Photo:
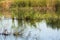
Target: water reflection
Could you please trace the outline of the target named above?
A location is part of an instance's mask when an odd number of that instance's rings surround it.
[[[0,34],[4,32],[4,30],[6,29],[8,33],[8,34],[10,34],[10,35],[0,35],[0,40],[11,40],[12,39],[12,40],[60,40],[60,35],[59,35],[60,34],[60,29],[59,30],[57,30],[59,27],[58,27],[60,22],[58,20],[55,20],[54,22],[53,20],[17,20],[17,19],[14,19],[14,20],[13,19],[7,19],[7,18],[6,19],[2,19],[0,20]],[[58,21],[58,24],[57,24],[57,21]],[[53,29],[53,28],[56,28],[56,29]],[[52,27],[51,25],[53,25]],[[53,22],[52,21],[53,21]],[[52,24],[53,23],[53,24]],[[49,25],[50,25],[50,26]],[[57,26],[56,25],[57,25]],[[53,27],[54,26],[54,27]]]
[[[48,25],[54,29],[57,29],[55,28],[60,29],[60,19],[51,19],[47,21],[46,19]]]

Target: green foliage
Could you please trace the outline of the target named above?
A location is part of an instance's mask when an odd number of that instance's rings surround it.
[[[43,18],[41,19],[46,18],[53,18],[51,17],[56,18],[57,18],[57,15],[52,13],[53,14],[46,13],[47,10],[42,9],[46,7],[46,0],[37,0],[39,1],[33,0],[14,0],[14,2],[12,2],[10,7],[8,11],[10,11],[12,15],[12,18],[17,17],[15,18],[22,19],[38,19]],[[60,10],[60,7],[58,6],[57,9]],[[60,4],[58,1],[57,5],[58,5]],[[58,13],[60,13],[59,11]],[[0,6],[1,6],[1,5],[0,4]],[[41,8],[40,9],[40,7],[41,7]],[[0,7],[0,9],[1,9],[1,8]],[[52,15],[53,15],[53,16],[52,17]]]
[[[46,6],[46,1],[36,1],[38,2],[34,1],[15,1],[11,4],[12,8],[14,4],[15,8],[16,6],[21,7],[28,7],[26,6],[30,7],[34,7],[41,6]]]
[[[59,16],[60,12],[60,1],[57,1],[56,6],[55,4],[56,10],[56,11],[58,14]]]

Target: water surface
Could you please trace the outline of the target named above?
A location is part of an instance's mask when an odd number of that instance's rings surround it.
[[[10,35],[6,36],[6,35],[0,35],[0,40],[11,40],[12,39],[12,40],[60,40],[60,29],[58,28],[58,26],[55,27],[53,27],[54,24],[52,24],[52,26],[47,24],[47,21],[44,19],[39,21],[36,21],[36,20],[30,20],[30,21],[28,20],[27,22],[26,20],[17,20],[17,19],[15,19],[13,20],[13,19],[8,19],[8,18],[4,19],[2,18],[2,19],[0,19],[0,33],[3,33],[4,32],[4,30],[7,30],[8,33],[10,33]],[[13,35],[13,33],[17,33],[18,32],[20,33],[20,35]],[[56,23],[58,23],[56,22]],[[57,25],[57,24],[56,24]]]

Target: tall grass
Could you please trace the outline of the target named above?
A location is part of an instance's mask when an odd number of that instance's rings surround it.
[[[27,1],[24,1],[20,0],[22,1],[16,0],[18,1],[15,1],[11,4],[14,5],[15,5],[19,7],[28,7],[26,6],[30,7],[34,7],[39,6],[37,7],[42,6],[46,6],[46,1],[35,1],[31,0],[29,1],[25,0]]]
[[[36,0],[38,1],[34,0],[13,0],[13,2],[11,4],[10,8],[7,10],[11,11],[12,15],[12,17],[22,18],[22,19],[26,18],[30,18],[34,19],[39,18],[51,18],[53,16],[51,16],[52,14],[55,16],[53,17],[57,17],[56,14],[53,14],[54,13],[50,14],[47,14],[46,11],[48,10],[45,10],[47,5],[46,2],[46,0]],[[60,3],[58,2],[57,3],[58,6]],[[59,7],[56,8],[59,9]],[[55,11],[54,10],[54,12],[55,12]]]

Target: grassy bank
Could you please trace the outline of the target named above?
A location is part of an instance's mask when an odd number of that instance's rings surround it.
[[[18,19],[38,19],[51,18],[60,18],[60,13],[59,15],[60,11],[59,9],[60,7],[59,6],[60,2],[59,4],[60,0],[59,2],[58,0],[56,6],[55,4],[56,8],[55,6],[56,10],[54,11],[52,13],[50,8],[49,10],[45,7],[47,7],[46,0],[36,0],[38,1],[34,0],[29,0],[31,1],[27,0],[13,0],[10,4],[10,5],[9,7],[8,5],[9,9],[5,9],[1,6],[2,2],[0,5],[0,8],[2,8],[1,11],[3,10],[9,12],[7,11],[11,12],[12,16],[12,18],[16,17]],[[49,11],[51,12],[47,12],[47,10]],[[2,12],[1,14],[3,14]],[[53,8],[52,9],[53,11]]]
[[[39,10],[35,8],[35,9],[31,7],[27,7],[27,8],[26,7],[25,8],[20,8],[20,9],[18,8],[18,9],[13,9],[11,10],[12,11],[12,17],[17,17],[18,19],[24,19],[27,18],[27,19],[44,19],[44,18],[58,18],[58,15],[55,12],[54,13],[52,12],[51,13],[47,13],[45,10]],[[36,10],[35,10],[36,9]]]

